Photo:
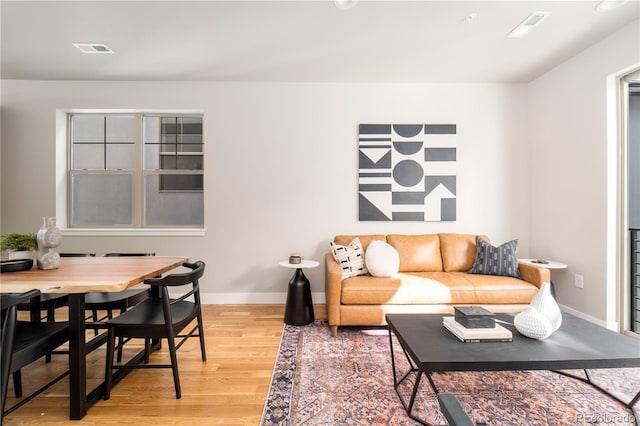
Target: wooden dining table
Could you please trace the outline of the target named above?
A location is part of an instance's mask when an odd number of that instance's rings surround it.
[[[69,304],[69,374],[70,420],[80,420],[85,416],[89,407],[103,396],[104,388],[103,383],[87,393],[86,357],[88,353],[104,343],[106,339],[106,332],[88,341],[86,337],[85,294],[93,292],[118,292],[140,283],[146,279],[161,275],[178,267],[189,260],[184,257],[151,256],[147,257],[94,257],[62,258],[59,269],[41,270],[34,266],[31,270],[0,274],[0,292],[5,293],[20,293],[37,288],[43,293],[61,293],[68,294]],[[130,369],[120,369],[114,375],[114,383],[122,379]],[[128,362],[137,363],[144,359],[142,351]]]

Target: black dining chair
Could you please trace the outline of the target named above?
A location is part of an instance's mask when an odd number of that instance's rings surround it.
[[[442,412],[450,426],[487,426],[483,423],[475,423],[471,420],[453,393],[443,393],[445,392],[437,394],[437,399]]]
[[[108,332],[107,355],[105,373],[105,400],[109,400],[112,384],[112,369],[133,368],[172,368],[175,390],[177,399],[181,398],[181,390],[179,380],[177,357],[176,352],[189,337],[199,337],[202,361],[206,361],[206,355],[199,286],[199,279],[203,276],[205,265],[201,260],[194,263],[185,263],[181,266],[191,269],[191,272],[170,274],[160,278],[153,278],[145,280],[147,284],[160,290],[161,298],[153,297],[147,298],[131,309],[106,322]],[[145,340],[145,364],[129,365],[114,365],[115,337],[140,338]],[[167,339],[171,365],[149,364],[150,344],[152,339]],[[186,293],[175,299],[170,299],[169,288],[176,288],[185,286],[189,289]],[[180,334],[195,318],[198,323],[186,334]],[[176,345],[176,338],[182,339]]]
[[[17,308],[18,311],[32,311],[32,321],[38,321],[45,320],[51,322],[55,322],[55,312],[58,308],[67,307],[68,305],[68,294],[58,294],[50,293],[48,294],[41,294],[39,299],[29,302],[21,303]],[[46,312],[44,316],[40,315],[41,310]]]
[[[55,322],[55,313],[58,308],[68,307],[68,294],[48,293],[41,293],[39,299],[33,299],[29,302],[21,303],[17,306],[17,311],[31,311],[31,321],[35,322],[45,320],[48,322]],[[82,257],[95,256],[95,253],[59,253],[60,257]],[[46,355],[46,362],[50,362],[51,358],[51,353]],[[40,311],[47,311],[44,316],[40,316]]]
[[[149,293],[149,287],[135,288],[125,290],[118,292],[94,293],[88,293],[85,297],[85,308],[92,311],[92,317],[95,322],[113,318],[113,311],[118,309],[121,313],[148,297]],[[104,257],[109,257],[124,256],[128,257],[147,256],[155,256],[155,253],[106,253]],[[99,319],[97,311],[107,311],[107,315]]]
[[[70,252],[66,252],[64,253],[59,253],[60,257],[63,258],[83,257],[95,257],[97,253],[90,253]]]
[[[46,384],[8,409],[5,410],[9,376],[13,374],[15,388],[20,390],[16,397],[22,397],[20,370],[42,357],[48,354],[69,340],[69,327],[67,322],[47,322],[17,321],[17,306],[22,303],[27,303],[32,299],[42,296],[39,290],[33,290],[20,294],[1,294],[0,299],[2,318],[2,332],[0,336],[1,356],[0,362],[1,366],[2,416],[1,424],[5,416],[28,402],[69,374],[68,370]]]
[[[16,306],[18,311],[31,311],[31,322],[38,322],[44,320],[48,322],[55,322],[55,313],[58,308],[68,307],[68,295],[63,293],[40,293],[39,298],[32,298],[27,302],[20,303]],[[13,372],[14,385],[14,389],[16,397],[20,397],[22,393],[21,376],[20,371]],[[96,253],[59,253],[59,257],[94,257]],[[67,351],[53,351],[46,354],[45,359],[46,364],[50,362],[53,354],[67,354]],[[45,316],[41,316],[41,311],[46,311]]]
[[[114,310],[122,313],[134,306],[149,296],[149,286],[128,289],[118,292],[91,293],[85,294],[85,309],[92,311],[91,320],[95,323],[112,319]],[[105,257],[121,257],[155,256],[155,252],[143,253],[106,253]],[[118,363],[122,358],[122,339],[119,344],[118,357]],[[106,315],[99,317],[98,311],[106,311]],[[99,332],[97,327],[95,331],[96,335]]]

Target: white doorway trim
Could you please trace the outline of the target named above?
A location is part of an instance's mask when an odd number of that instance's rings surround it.
[[[630,266],[629,255],[630,245],[628,227],[628,143],[627,136],[628,122],[627,118],[628,106],[628,92],[629,84],[634,81],[640,81],[640,64],[635,65],[607,78],[607,180],[607,283],[607,323],[618,331],[633,335],[640,338],[637,334],[630,332],[630,311],[631,307],[630,296]]]

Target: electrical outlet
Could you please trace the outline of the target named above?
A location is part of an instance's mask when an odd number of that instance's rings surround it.
[[[574,282],[576,287],[581,288],[583,288],[584,284],[583,279],[583,275],[577,274],[575,274],[575,280]]]

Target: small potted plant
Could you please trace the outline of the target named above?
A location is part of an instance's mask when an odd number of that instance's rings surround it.
[[[0,252],[8,254],[9,259],[29,259],[33,258],[33,252],[37,251],[38,249],[37,237],[35,233],[10,233],[8,234],[2,234],[0,240]]]

